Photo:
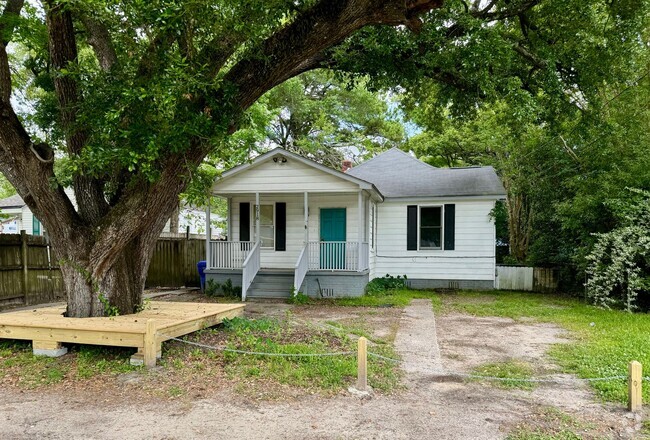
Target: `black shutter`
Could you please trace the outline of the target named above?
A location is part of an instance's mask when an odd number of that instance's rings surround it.
[[[455,204],[444,204],[444,250],[455,250]]]
[[[275,245],[275,251],[286,251],[286,203],[282,202],[277,202],[276,205],[275,222],[276,220]]]
[[[417,223],[418,225],[417,216],[417,205],[407,205],[407,250],[417,250]]]
[[[250,203],[240,203],[240,222],[239,237],[240,241],[250,241]]]

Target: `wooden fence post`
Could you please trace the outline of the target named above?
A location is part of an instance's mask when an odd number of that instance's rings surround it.
[[[628,410],[633,412],[641,409],[642,403],[642,365],[636,361],[630,361],[628,368],[629,375],[628,380],[629,393],[628,402]]]
[[[143,358],[144,356],[143,363],[146,368],[151,368],[155,367],[156,363],[157,354],[156,333],[156,324],[154,319],[148,319],[146,323],[146,329],[144,337]]]
[[[28,256],[28,238],[25,230],[20,230],[21,242],[21,254],[22,276],[23,286],[22,293],[24,297],[24,303],[29,305],[29,295]]]
[[[358,370],[357,391],[367,391],[367,339],[364,337],[360,337],[358,340],[358,351],[357,356],[358,366]]]

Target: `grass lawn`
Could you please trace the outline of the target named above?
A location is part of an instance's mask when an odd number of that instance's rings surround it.
[[[204,344],[254,352],[277,354],[306,354],[352,352],[352,354],[338,356],[294,357],[254,355],[198,349],[176,341],[168,343],[163,354],[163,365],[175,365],[182,369],[185,363],[194,364],[202,358],[221,359],[225,373],[232,379],[248,382],[257,380],[266,383],[272,382],[327,393],[335,393],[353,384],[357,374],[356,351],[356,341],[350,335],[367,336],[367,329],[342,326],[327,328],[313,326],[295,325],[288,320],[235,318],[225,322],[224,328],[205,329],[186,338],[191,341],[199,341]],[[398,366],[379,359],[373,359],[369,364],[369,382],[373,388],[389,392],[399,384]],[[391,345],[376,339],[371,351],[392,358],[396,356]]]
[[[394,290],[372,295],[365,295],[360,297],[331,299],[317,299],[311,300],[311,303],[330,304],[338,306],[380,307],[384,306],[399,307],[404,307],[408,305],[412,299],[422,298],[427,299],[431,299],[434,305],[434,310],[438,309],[440,305],[440,295],[432,291],[414,290],[401,289],[399,290]]]
[[[632,314],[622,311],[606,310],[585,304],[578,300],[554,295],[512,292],[461,292],[457,294],[444,295],[442,311],[455,310],[479,316],[493,316],[506,317],[514,319],[531,318],[537,321],[554,323],[570,331],[575,341],[565,344],[558,344],[551,349],[549,354],[566,372],[575,374],[579,377],[586,378],[626,375],[629,361],[636,360],[643,364],[647,372],[650,367],[650,316],[646,314]],[[627,380],[616,380],[603,382],[593,382],[592,386],[603,399],[608,401],[627,402]],[[643,388],[644,401],[650,400],[650,383]]]

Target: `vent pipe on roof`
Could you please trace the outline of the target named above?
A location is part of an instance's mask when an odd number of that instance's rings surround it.
[[[342,166],[341,171],[345,173],[346,172],[350,169],[352,168],[353,164],[351,160],[343,160],[342,162]]]

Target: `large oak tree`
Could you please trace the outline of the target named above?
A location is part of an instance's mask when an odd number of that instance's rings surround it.
[[[108,305],[129,314],[141,303],[143,286],[155,241],[204,158],[226,161],[244,156],[236,133],[247,124],[256,101],[273,87],[297,75],[318,68],[334,69],[350,75],[370,74],[370,87],[397,86],[416,88],[439,83],[448,96],[469,107],[493,94],[507,93],[534,98],[543,90],[571,90],[576,82],[580,58],[557,58],[559,47],[565,54],[582,50],[554,38],[551,28],[541,36],[539,31],[565,3],[536,0],[449,1],[443,5],[441,0],[192,0],[95,0],[83,2],[44,0],[38,5],[18,0],[4,0],[0,20],[0,169],[44,225],[60,262],[67,293],[69,317],[103,316]],[[604,1],[597,13],[613,17],[613,24],[633,22],[635,1],[620,10]],[[27,109],[20,105],[12,84],[29,91]],[[62,190],[67,183],[73,187],[77,203],[76,209]],[[494,23],[518,23],[503,33]]]

